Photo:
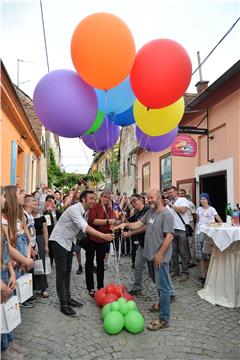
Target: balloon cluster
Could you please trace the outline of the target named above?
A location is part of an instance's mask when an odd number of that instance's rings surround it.
[[[114,146],[119,136],[119,126],[127,126],[137,122],[136,135],[141,147],[150,151],[159,151],[169,146],[177,135],[178,126],[184,111],[184,101],[183,96],[191,80],[191,61],[185,49],[175,41],[167,39],[158,39],[145,44],[136,54],[133,36],[125,23],[116,16],[108,13],[95,13],[83,19],[77,26],[73,33],[71,41],[71,58],[76,71],[68,70],[55,70],[45,75],[36,86],[33,97],[35,110],[42,123],[51,131],[61,136],[70,137],[82,137],[83,142],[91,149],[97,151],[104,151]]]
[[[118,334],[124,327],[130,332],[134,334],[139,333],[144,330],[144,319],[138,310],[136,304],[133,300],[133,297],[129,294],[125,292],[125,286],[123,285],[108,284],[106,287],[99,290],[95,293],[95,301],[98,306],[103,307],[101,312],[102,318],[104,321],[103,327],[106,332],[112,335]]]

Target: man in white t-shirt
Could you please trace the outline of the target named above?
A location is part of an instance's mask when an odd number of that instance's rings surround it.
[[[187,199],[183,197],[178,197],[178,192],[177,187],[173,186],[168,189],[168,199],[166,201],[171,211],[174,218],[174,236],[172,244],[173,248],[172,259],[172,267],[175,276],[180,275],[179,256],[180,255],[182,266],[182,271],[181,276],[179,280],[181,282],[188,280],[189,274],[189,248],[188,241],[185,228],[185,224],[189,224],[189,219],[188,215],[189,203]]]

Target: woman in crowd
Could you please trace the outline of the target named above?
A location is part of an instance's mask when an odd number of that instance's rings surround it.
[[[200,265],[201,277],[199,278],[200,282],[204,285],[207,273],[209,261],[209,255],[204,253],[204,244],[207,240],[207,235],[201,232],[200,231],[200,226],[217,221],[222,224],[222,220],[219,216],[215,208],[211,206],[210,199],[208,193],[201,193],[200,196],[200,206],[197,210],[197,219],[195,231],[196,256],[197,259],[200,260]]]
[[[17,201],[17,190],[21,194],[15,186],[8,186],[1,190],[0,204],[3,209],[1,220],[1,250],[2,248],[1,257],[1,300],[6,301],[15,288],[16,277],[21,272],[18,270],[22,268],[29,269],[33,267],[33,262],[27,255],[28,252],[27,247],[21,236],[21,228],[23,225],[23,212]],[[14,339],[13,332],[1,335],[1,357],[3,360],[18,359],[20,360],[29,352]],[[13,268],[13,264],[12,257],[15,262],[16,274]],[[24,254],[23,254],[16,249],[21,249]]]
[[[91,297],[94,297],[95,290],[94,289],[94,280],[93,276],[94,262],[95,253],[96,254],[97,270],[96,268],[97,278],[97,285],[98,289],[104,287],[104,261],[106,250],[107,243],[102,239],[93,236],[89,236],[89,242],[88,246],[86,250],[86,261],[85,265],[86,281],[87,288]],[[113,210],[111,204],[111,193],[107,191],[103,191],[101,195],[98,203],[95,203],[88,213],[88,224],[97,230],[103,233],[111,233],[111,228],[115,223]]]

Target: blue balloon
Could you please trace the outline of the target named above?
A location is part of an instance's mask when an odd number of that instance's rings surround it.
[[[106,91],[97,89],[95,89],[97,95],[98,101],[98,110],[103,112],[106,114],[117,114],[121,113],[130,108],[135,100],[135,96],[133,92],[130,84],[129,77],[128,77],[117,86],[113,88]]]
[[[123,112],[119,114],[114,114],[108,115],[108,116],[110,120],[111,121],[120,126],[127,126],[131,125],[135,123],[135,119],[133,113],[133,106],[130,107],[130,108]]]

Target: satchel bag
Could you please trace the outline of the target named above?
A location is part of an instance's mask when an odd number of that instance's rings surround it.
[[[185,223],[181,215],[176,211],[176,212],[185,226],[185,231],[187,236],[189,237],[193,235],[193,231],[192,227],[188,224]]]
[[[33,293],[32,275],[31,273],[27,273],[23,275],[18,279],[16,281],[16,292],[19,302],[22,303],[24,302],[31,297],[32,297]]]
[[[44,270],[43,263],[42,259],[39,258],[35,260],[34,265],[34,275],[42,275],[44,274]]]
[[[83,231],[78,231],[80,232],[77,235],[77,245],[79,245],[82,249],[87,250],[89,243],[88,237],[86,233],[81,232]]]
[[[18,297],[16,296],[12,296],[7,302],[0,305],[1,323],[1,334],[8,333],[10,332],[18,326],[21,322],[21,317],[19,304]]]

